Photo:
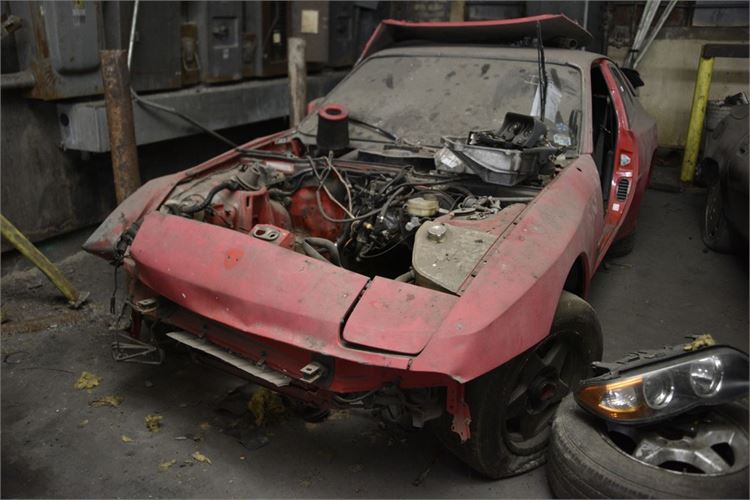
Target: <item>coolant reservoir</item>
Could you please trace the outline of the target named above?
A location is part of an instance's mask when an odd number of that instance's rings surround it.
[[[407,201],[407,213],[412,216],[421,217],[429,217],[434,215],[438,212],[439,204],[437,198],[428,195],[424,197],[418,197],[412,198]]]

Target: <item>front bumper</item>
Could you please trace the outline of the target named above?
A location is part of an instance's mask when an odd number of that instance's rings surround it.
[[[455,296],[407,284],[379,278],[374,280],[248,236],[239,232],[174,216],[152,213],[145,217],[125,261],[126,268],[133,277],[132,303],[158,301],[159,307],[141,311],[144,315],[173,325],[256,362],[263,363],[295,379],[304,379],[302,368],[314,361],[322,363],[329,375],[316,382],[318,388],[339,393],[369,391],[388,383],[396,383],[403,387],[445,386],[452,379],[449,372],[413,371],[411,365],[459,299]],[[361,340],[355,344],[346,338]],[[353,329],[358,335],[348,334]]]

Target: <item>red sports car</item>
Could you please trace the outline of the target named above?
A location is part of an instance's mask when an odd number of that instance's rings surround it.
[[[233,371],[314,408],[355,407],[378,409],[385,418],[421,427],[429,421],[449,448],[478,471],[493,478],[516,474],[542,464],[555,407],[602,354],[601,330],[594,311],[585,301],[591,278],[608,250],[629,248],[656,144],[655,122],[644,112],[626,75],[607,57],[573,48],[590,42],[590,35],[564,16],[547,15],[513,20],[422,24],[387,20],[378,27],[352,72],[294,129],[258,139],[186,171],[150,181],[118,207],[85,244],[85,249],[124,267],[128,274],[133,343],[151,352],[167,340],[185,344]]]

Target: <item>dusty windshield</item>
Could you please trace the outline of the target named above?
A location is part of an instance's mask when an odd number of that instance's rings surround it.
[[[323,102],[334,102],[343,104],[349,108],[351,116],[377,126],[411,142],[418,142],[424,145],[439,145],[441,136],[464,136],[471,130],[500,128],[506,112],[539,115],[538,68],[536,61],[502,60],[478,57],[410,55],[375,57],[364,63],[330,93]],[[548,136],[569,137],[571,143],[576,144],[575,135],[569,127],[581,108],[581,77],[578,70],[569,66],[547,63],[548,86],[545,113],[546,122],[550,130]],[[379,133],[351,124],[350,135],[352,139],[387,141]],[[315,136],[317,115],[309,115],[300,125],[299,131],[306,135]]]

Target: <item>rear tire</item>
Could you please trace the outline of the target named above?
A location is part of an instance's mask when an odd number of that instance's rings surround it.
[[[717,252],[724,253],[731,253],[735,248],[735,243],[736,239],[723,211],[723,198],[721,188],[721,183],[717,180],[710,185],[708,189],[707,197],[703,221],[702,234],[702,238],[705,245],[709,248]]]
[[[608,251],[606,256],[609,258],[616,258],[623,257],[631,253],[635,246],[635,234],[634,232],[630,234],[613,242]]]
[[[461,444],[457,435],[449,430],[452,416],[446,414],[437,423],[437,437],[459,458],[482,475],[495,479],[520,474],[538,467],[545,462],[551,424],[559,401],[589,373],[591,362],[601,359],[602,349],[601,328],[593,308],[581,298],[563,290],[555,315],[550,335],[534,347],[505,364],[466,385],[466,400],[471,412],[471,439]]]

